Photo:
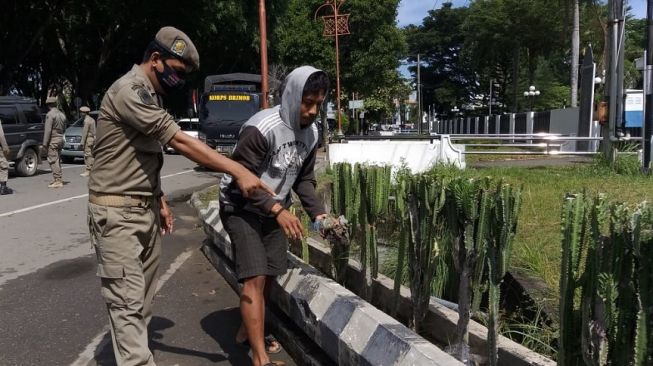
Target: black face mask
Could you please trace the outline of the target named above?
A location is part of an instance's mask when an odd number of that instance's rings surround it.
[[[173,69],[164,61],[162,61],[164,68],[162,72],[160,72],[155,67],[156,76],[158,80],[166,95],[177,94],[183,90],[186,82],[184,78],[177,72]]]

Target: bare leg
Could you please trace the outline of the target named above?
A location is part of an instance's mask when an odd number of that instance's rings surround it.
[[[242,321],[237,332],[235,340],[238,344],[245,342],[247,339],[247,330],[244,323]],[[266,304],[269,298],[269,293],[270,283],[275,280],[276,277],[272,276],[267,276],[265,281],[264,298],[264,305]],[[281,346],[277,340],[270,343],[266,342],[266,351],[269,353],[276,353],[280,350]],[[265,312],[265,305],[264,310]]]
[[[240,306],[242,319],[247,332],[248,338],[252,351],[252,362],[254,366],[261,366],[270,362],[266,351],[264,339],[264,326],[265,322],[264,318],[265,312],[264,291],[266,280],[266,276],[256,276],[245,280],[240,299]]]

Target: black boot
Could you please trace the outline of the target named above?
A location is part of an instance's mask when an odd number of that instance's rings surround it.
[[[13,194],[13,190],[11,188],[7,187],[6,182],[0,182],[0,195],[6,195]]]

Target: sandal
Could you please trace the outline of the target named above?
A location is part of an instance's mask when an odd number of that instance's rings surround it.
[[[273,335],[267,335],[264,339],[267,354],[276,354],[280,352],[282,348],[280,344]],[[239,342],[235,342],[237,346],[250,350],[251,346],[248,339],[243,340],[245,341]],[[274,347],[276,343],[276,348]]]
[[[282,347],[281,345],[272,334],[270,334],[264,338],[267,353],[270,354],[277,354],[282,351]]]

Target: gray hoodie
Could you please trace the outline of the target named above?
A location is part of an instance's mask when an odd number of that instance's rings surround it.
[[[318,130],[315,124],[302,129],[300,123],[300,112],[303,89],[306,82],[311,74],[322,71],[309,66],[303,66],[294,70],[287,76],[280,106],[258,112],[243,125],[232,158],[260,177],[263,182],[276,192],[276,197],[260,192],[245,200],[231,176],[225,175],[222,180],[220,200],[225,205],[267,216],[274,203],[278,202],[287,208],[291,203],[291,189],[296,192],[306,210],[312,219],[326,211],[315,195],[315,180],[313,171],[318,139]]]

